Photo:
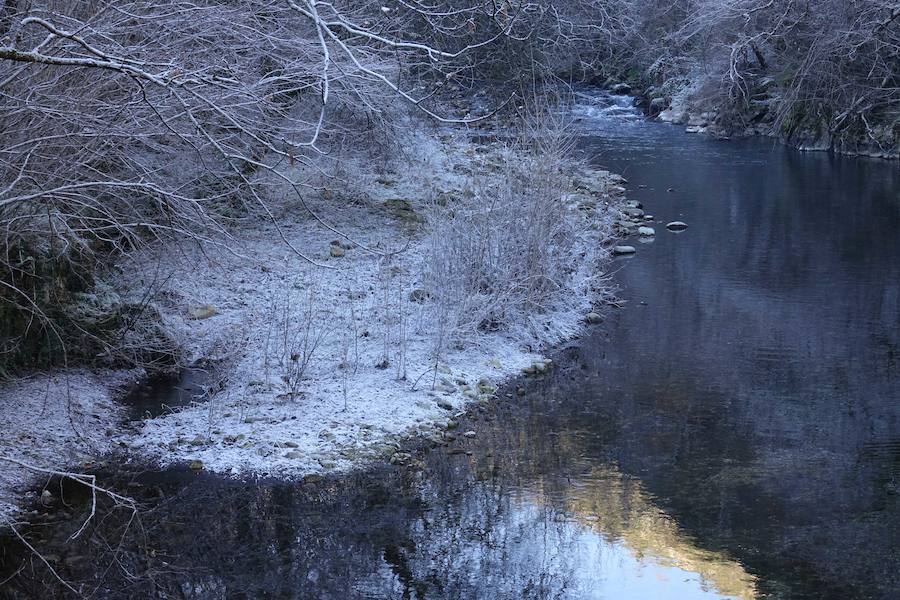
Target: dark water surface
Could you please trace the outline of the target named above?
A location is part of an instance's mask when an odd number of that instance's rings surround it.
[[[146,505],[123,537],[128,511],[107,511],[89,532],[67,543],[79,525],[84,493],[67,488],[68,510],[42,511],[25,532],[61,575],[98,598],[294,598],[501,599],[900,598],[900,172],[895,163],[802,153],[763,141],[718,142],[643,120],[620,99],[602,98],[578,107],[586,152],[598,163],[629,177],[629,195],[657,217],[655,242],[638,245],[637,257],[615,263],[625,309],[613,310],[591,336],[560,350],[553,375],[527,384],[527,394],[473,412],[461,427],[479,435],[421,455],[422,470],[381,466],[344,478],[295,484],[229,482],[184,471],[116,474],[122,488]],[[46,567],[30,558],[15,539],[0,539],[0,582],[0,597],[67,596]],[[667,233],[663,223],[678,218],[691,226],[682,234]]]

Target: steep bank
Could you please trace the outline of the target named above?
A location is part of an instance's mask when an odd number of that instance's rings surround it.
[[[839,0],[823,0],[814,6],[789,0],[727,0],[701,3],[677,0],[670,3],[623,3],[621,20],[606,25],[616,31],[600,47],[609,54],[596,62],[609,85],[623,83],[646,100],[645,106],[653,115],[668,110],[663,116],[696,130],[729,137],[756,134],[776,137],[800,148],[894,159],[900,158],[900,53],[900,8],[875,0],[861,0],[852,4]]]

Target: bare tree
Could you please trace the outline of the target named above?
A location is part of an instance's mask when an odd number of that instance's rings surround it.
[[[739,129],[762,117],[773,131],[787,135],[817,133],[874,145],[895,144],[884,151],[897,153],[900,133],[893,131],[900,109],[900,7],[895,0],[866,0],[850,3],[834,0],[799,2],[792,0],[678,0],[674,3],[647,2],[633,10],[630,28],[621,29],[619,41],[612,42],[620,71],[642,71],[650,85],[658,86],[658,93],[671,96],[686,88],[696,104],[719,110],[721,126]]]
[[[306,185],[295,166],[317,167],[337,147],[365,131],[391,129],[390,105],[397,97],[430,117],[444,121],[465,120],[440,106],[440,90],[477,66],[477,51],[514,34],[526,9],[520,5],[473,0],[455,6],[404,1],[389,7],[376,2],[326,2],[314,0],[241,0],[180,2],[55,0],[24,2],[8,1],[0,14],[0,213],[3,310],[17,315],[6,348],[12,352],[24,337],[37,335],[59,347],[64,341],[51,307],[65,305],[65,293],[90,286],[96,264],[153,240],[170,239],[228,243],[228,223],[251,212],[276,221],[267,203],[269,186],[288,184],[304,207]],[[326,228],[340,234],[322,215],[312,214]],[[283,238],[296,254],[311,259]]]

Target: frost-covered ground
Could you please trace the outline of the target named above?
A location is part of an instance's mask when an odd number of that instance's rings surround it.
[[[562,299],[548,311],[529,317],[529,328],[512,326],[480,334],[462,347],[443,349],[436,359],[437,335],[427,298],[417,297],[425,242],[422,220],[427,199],[444,194],[461,194],[472,176],[493,172],[502,161],[515,159],[501,144],[475,147],[464,134],[441,139],[418,137],[410,161],[392,167],[351,165],[356,184],[339,184],[309,201],[315,211],[346,237],[335,235],[287,199],[280,210],[281,230],[295,248],[312,249],[312,258],[328,268],[312,265],[291,251],[272,225],[243,230],[234,252],[211,257],[198,251],[181,255],[161,308],[166,322],[196,358],[219,359],[226,382],[210,399],[172,414],[146,421],[140,433],[123,438],[136,460],[152,459],[163,464],[182,463],[222,473],[291,476],[345,469],[377,457],[403,461],[397,440],[413,434],[439,438],[454,426],[453,416],[469,402],[487,400],[501,381],[542,359],[538,351],[578,332],[591,305],[590,283],[603,268],[601,243],[608,239],[611,222],[604,205],[622,191],[611,183],[616,177],[603,172],[582,172],[582,188],[566,198],[585,226],[583,261],[571,275],[584,282],[581,294]],[[125,272],[150,272],[159,257],[136,256],[134,267],[125,266]],[[371,251],[400,253],[386,257]],[[585,211],[585,203],[599,208]]]
[[[36,483],[46,482],[50,477],[4,459],[10,459],[41,469],[59,469],[65,467],[88,469],[96,465],[97,460],[113,448],[114,428],[121,419],[122,409],[113,399],[121,390],[134,383],[139,375],[137,371],[101,371],[72,370],[65,372],[46,373],[5,384],[0,392],[0,525],[20,507],[36,499],[33,489]]]
[[[140,427],[119,428],[125,417],[114,399],[136,373],[82,370],[33,376],[0,389],[0,454],[45,469],[88,469],[111,448],[125,448],[131,461],[183,465],[237,476],[270,475],[288,478],[347,469],[377,458],[406,462],[398,441],[417,434],[439,442],[455,434],[453,417],[469,403],[487,401],[503,380],[532,368],[546,369],[539,352],[578,333],[604,285],[596,279],[605,267],[612,228],[624,218],[617,209],[623,190],[617,176],[573,165],[569,188],[559,193],[579,230],[568,291],[547,299],[546,306],[492,332],[490,327],[456,345],[435,321],[436,307],[420,286],[428,253],[428,206],[471,194],[472,180],[499,178],[504,164],[521,158],[503,144],[472,140],[465,130],[412,136],[400,159],[376,164],[364,158],[343,162],[326,177],[313,178],[318,188],[304,191],[303,201],[274,187],[270,206],[279,224],[253,217],[232,229],[233,238],[214,244],[146,248],[123,259],[111,281],[128,300],[140,300],[149,286],[164,282],[154,301],[164,327],[183,348],[188,361],[214,362],[222,382],[206,398],[180,410],[144,421]],[[8,463],[0,465],[0,514],[6,516],[29,501],[24,495],[45,477]]]

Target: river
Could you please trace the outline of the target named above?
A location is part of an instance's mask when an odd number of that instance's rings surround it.
[[[606,310],[604,323],[556,352],[552,375],[523,383],[526,392],[472,412],[459,427],[478,434],[421,454],[424,469],[403,469],[382,465],[347,476],[289,484],[272,481],[238,482],[179,469],[164,472],[116,471],[117,486],[142,501],[139,517],[103,506],[89,533],[69,542],[86,499],[83,492],[67,486],[67,507],[36,516],[27,533],[63,576],[97,598],[515,599],[900,598],[900,169],[892,162],[799,152],[768,140],[717,141],[644,119],[625,97],[585,96],[574,112],[585,158],[628,177],[628,195],[656,217],[656,238],[612,265],[624,307]],[[67,596],[49,571],[9,536],[0,540],[0,582],[2,598]],[[678,219],[690,225],[682,234],[665,231],[665,222]]]

